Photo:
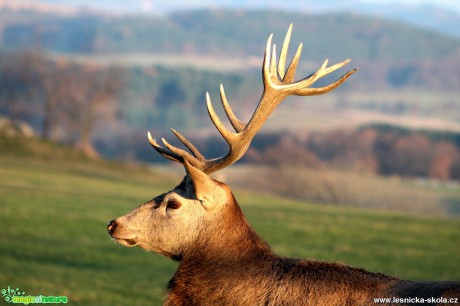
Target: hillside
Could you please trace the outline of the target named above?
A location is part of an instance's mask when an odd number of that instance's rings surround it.
[[[174,12],[164,16],[132,15],[119,16],[79,11],[61,12],[46,10],[5,10],[0,10],[0,69],[13,62],[11,54],[21,48],[34,46],[54,62],[51,75],[57,75],[60,68],[66,65],[68,70],[95,64],[103,72],[107,66],[121,65],[124,79],[111,116],[104,117],[95,124],[92,140],[103,154],[115,158],[141,158],[148,161],[151,154],[146,152],[145,130],[155,130],[160,138],[169,134],[162,132],[172,127],[202,139],[215,131],[206,113],[205,94],[208,90],[217,108],[219,84],[223,84],[233,107],[240,118],[247,120],[251,115],[262,90],[260,70],[265,43],[270,32],[274,32],[274,42],[280,45],[290,22],[295,23],[290,52],[290,57],[301,40],[304,47],[297,77],[309,75],[328,57],[331,63],[351,58],[348,70],[359,66],[359,71],[337,91],[322,97],[308,98],[294,98],[292,102],[281,105],[276,115],[268,121],[265,130],[311,131],[351,128],[375,122],[389,123],[419,129],[459,130],[458,85],[460,81],[460,40],[398,22],[352,14],[328,14],[316,15],[289,12],[228,10],[201,10]],[[42,131],[46,110],[43,97],[31,94],[28,103],[5,105],[7,93],[18,89],[14,94],[20,100],[24,91],[21,86],[10,86],[14,80],[5,73],[1,73],[0,115],[17,116]],[[75,139],[72,128],[84,125],[79,123],[73,125],[61,120],[57,125],[53,139],[71,142]],[[64,113],[72,111],[72,107],[65,107],[68,96],[59,101]],[[338,76],[337,74],[318,83],[323,84]],[[76,70],[68,74],[76,76]],[[73,114],[68,118],[80,118]]]
[[[357,60],[406,60],[439,59],[455,55],[460,47],[460,41],[434,32],[413,27],[399,22],[350,14],[336,14],[314,15],[269,11],[206,10],[175,12],[163,17],[157,16],[112,16],[84,13],[70,15],[29,11],[17,11],[1,10],[0,15],[2,25],[0,32],[0,45],[4,48],[22,48],[34,45],[50,52],[98,54],[119,53],[193,54],[247,56],[259,55],[269,33],[273,32],[277,37],[281,37],[291,22],[295,24],[293,41],[304,41],[308,46],[308,56],[314,60],[323,58],[325,53],[332,59],[351,57]]]

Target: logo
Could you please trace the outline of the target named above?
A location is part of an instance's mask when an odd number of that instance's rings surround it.
[[[51,296],[37,295],[39,296],[25,295],[24,291],[17,287],[16,289],[9,287],[1,290],[1,294],[5,301],[9,303],[29,305],[27,304],[47,304],[51,303],[53,304],[57,304],[61,303],[66,304],[68,303],[68,296]]]
[[[9,286],[8,287],[7,289],[3,289],[2,288],[1,293],[6,302],[10,303],[12,302],[14,297],[19,297],[25,295],[25,292],[22,291],[18,288],[14,289]]]

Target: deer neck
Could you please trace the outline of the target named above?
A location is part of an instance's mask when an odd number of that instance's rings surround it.
[[[229,201],[223,205],[218,214],[208,225],[200,240],[192,246],[188,252],[184,253],[181,264],[204,262],[226,262],[250,260],[254,258],[259,258],[264,255],[271,254],[270,246],[262,239],[248,223],[238,203],[230,191]]]

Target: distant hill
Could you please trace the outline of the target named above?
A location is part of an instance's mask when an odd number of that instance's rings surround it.
[[[398,20],[410,24],[437,31],[460,39],[460,5],[452,1],[435,1],[420,3],[413,1],[374,1],[352,0],[345,1],[341,0],[302,1],[294,0],[272,1],[262,1],[222,0],[217,3],[213,3],[213,7],[247,9],[262,9],[270,7],[271,9],[314,14],[323,13],[340,12],[357,13],[370,16],[378,16],[382,18]],[[22,0],[18,1],[0,0],[0,7],[13,7],[34,8],[38,10],[63,12],[87,10],[116,14],[153,14],[165,14],[177,10],[187,10],[205,7],[202,1],[176,1],[172,0],[159,2],[143,1],[101,0],[97,1],[83,0]]]
[[[359,13],[370,16],[379,16],[382,18],[398,20],[410,24],[428,29],[435,30],[441,33],[454,37],[460,38],[460,14],[457,12],[436,6],[436,3],[421,5],[421,6],[394,4],[389,5],[381,4],[374,4],[370,3],[367,5],[359,6],[355,7]]]
[[[65,14],[27,10],[11,11],[13,10],[0,10],[0,44],[2,48],[13,49],[29,47],[41,48],[50,52],[88,54],[131,53],[230,55],[245,56],[260,55],[269,32],[273,32],[280,41],[289,24],[293,22],[295,26],[293,42],[303,41],[305,45],[304,52],[312,59],[323,59],[325,53],[332,59],[342,59],[347,56],[359,60],[412,60],[439,59],[453,56],[460,51],[460,40],[441,35],[435,32],[414,27],[399,22],[350,14],[334,14],[314,15],[269,11],[207,10],[188,11],[172,13],[164,17],[139,15],[131,16],[113,16],[87,13]]]

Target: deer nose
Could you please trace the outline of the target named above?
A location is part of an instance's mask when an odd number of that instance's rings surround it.
[[[117,224],[115,220],[111,220],[107,226],[107,230],[110,235],[112,235],[114,232],[117,226]]]

